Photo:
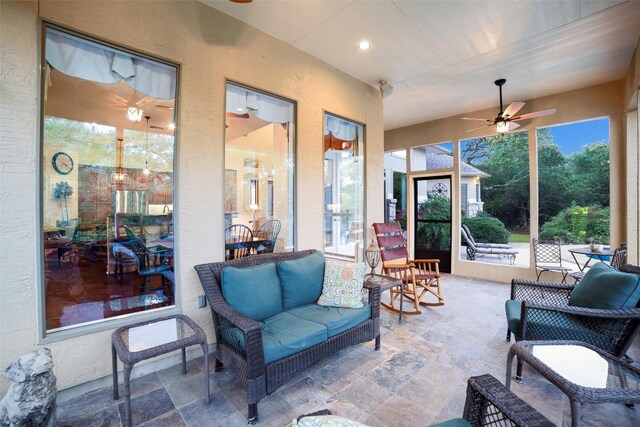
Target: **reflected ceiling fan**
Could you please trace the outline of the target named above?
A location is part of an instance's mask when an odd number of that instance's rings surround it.
[[[548,109],[519,115],[514,115],[526,104],[523,102],[513,102],[508,106],[506,110],[503,110],[502,91],[502,86],[506,83],[506,79],[499,79],[494,82],[499,88],[500,94],[500,111],[498,115],[495,119],[464,117],[461,119],[465,120],[484,121],[489,123],[482,126],[470,129],[465,132],[469,132],[489,126],[495,126],[497,134],[498,133],[502,135],[521,126],[515,121],[517,121],[550,115],[556,112],[555,108]]]

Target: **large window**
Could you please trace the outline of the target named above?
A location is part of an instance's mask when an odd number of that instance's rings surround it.
[[[515,132],[500,136],[494,136],[464,140],[460,141],[460,158],[461,214],[462,224],[467,225],[474,241],[508,245],[507,251],[500,255],[478,253],[474,257],[466,250],[467,240],[462,237],[461,259],[472,259],[476,262],[501,263],[507,265],[528,266],[530,208],[529,191],[530,186],[528,142],[528,132]]]
[[[406,233],[407,227],[407,178],[406,155],[406,150],[397,150],[384,153],[385,195],[385,209],[384,216],[385,222],[389,222],[396,221],[400,222],[402,228]]]
[[[294,231],[295,123],[294,119],[295,107],[293,102],[236,84],[228,83],[226,93],[225,172],[225,199],[224,204],[225,226],[225,258],[229,259],[261,253],[291,251],[295,248]]]
[[[360,261],[363,259],[364,207],[364,161],[363,126],[353,122],[325,113],[324,118],[324,248],[326,255]]]
[[[175,305],[175,283],[173,271],[173,197],[177,66],[77,36],[46,25],[43,88],[41,207],[42,211],[42,247],[46,330],[50,332],[131,313]]]
[[[569,264],[574,262],[568,250],[577,247],[584,247],[591,243],[598,245],[609,246],[609,198],[610,194],[609,175],[609,120],[605,118],[537,129],[539,189],[539,236],[542,241],[559,241],[562,245],[563,261]],[[585,255],[577,255],[580,263],[586,262]]]

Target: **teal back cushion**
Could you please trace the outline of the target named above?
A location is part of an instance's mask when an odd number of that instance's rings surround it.
[[[630,273],[621,272],[614,269],[605,263],[600,262],[591,267],[572,292],[569,301],[569,305],[574,306],[590,308],[607,309],[614,309],[635,308],[640,298],[640,276]]]
[[[254,267],[248,268],[225,267],[222,271],[221,275],[223,295],[228,304],[244,315],[258,321],[268,318],[282,311],[282,293],[275,263],[270,263]]]
[[[318,251],[301,259],[283,261],[278,264],[278,274],[281,282],[283,295],[283,303],[284,309],[292,308],[316,302],[320,296],[322,291],[324,276],[325,258],[322,252]]]

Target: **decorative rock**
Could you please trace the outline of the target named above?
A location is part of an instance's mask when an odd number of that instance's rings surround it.
[[[55,408],[56,388],[56,378],[52,372],[53,364],[50,350],[46,348],[41,348],[16,358],[5,371],[4,375],[12,382],[6,394],[0,402],[0,426],[24,427],[53,425]]]

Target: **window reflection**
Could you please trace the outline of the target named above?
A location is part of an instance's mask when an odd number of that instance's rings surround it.
[[[294,213],[293,209],[295,165],[294,160],[294,103],[238,85],[229,83],[227,87],[225,147],[225,258],[230,259],[263,253],[294,250]]]
[[[325,253],[329,256],[359,261],[363,261],[363,238],[364,224],[363,220],[364,202],[364,146],[363,141],[364,129],[362,125],[325,113],[324,120],[324,228],[325,235],[324,246]]]
[[[78,37],[52,27],[46,27],[43,135],[42,148],[42,200],[45,307],[46,329],[50,331],[174,304],[173,231],[174,130],[168,126],[175,122],[176,67]]]

